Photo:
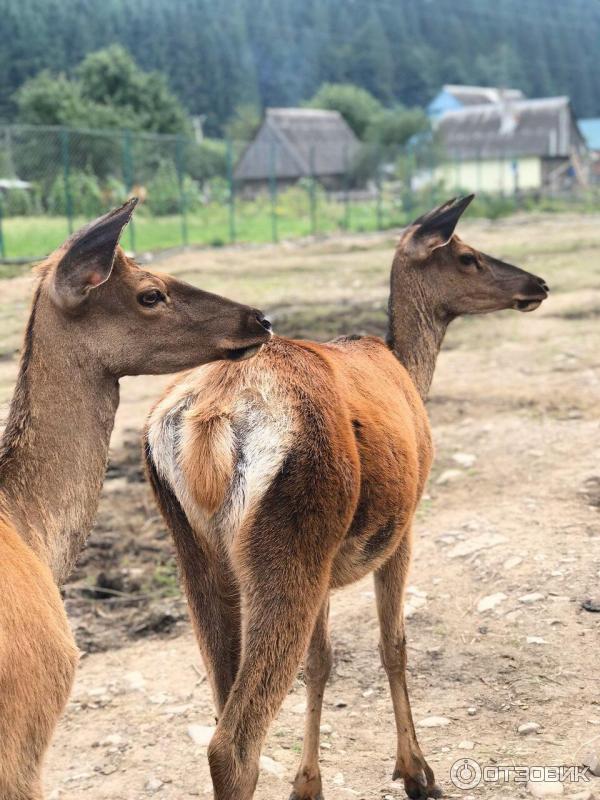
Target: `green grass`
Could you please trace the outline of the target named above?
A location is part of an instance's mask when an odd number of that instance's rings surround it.
[[[229,208],[225,202],[212,202],[188,213],[185,223],[180,215],[153,217],[144,206],[138,210],[123,239],[125,248],[139,253],[166,249],[187,244],[204,246],[222,246],[234,242],[259,244],[279,240],[300,238],[314,234],[330,234],[338,231],[365,232],[405,225],[418,215],[445,198],[445,194],[421,193],[411,198],[412,210],[406,211],[397,197],[384,189],[379,205],[375,199],[345,203],[330,201],[320,189],[316,194],[314,215],[311,211],[310,193],[301,188],[295,187],[280,193],[273,205],[267,195],[250,200],[237,196],[232,223]],[[40,259],[60,245],[69,234],[68,223],[64,217],[37,216],[5,217],[2,223],[5,259]],[[468,211],[468,215],[493,218],[519,210],[515,199],[479,196]],[[598,209],[599,199],[594,195],[592,199],[571,202],[567,210],[584,212]],[[543,208],[555,211],[563,210],[564,202],[543,200]],[[522,203],[525,210],[540,210],[542,201],[536,206],[531,198]],[[89,222],[85,217],[73,219],[73,230]],[[531,252],[524,241],[520,246],[520,256]],[[1,267],[0,277],[10,277],[10,273]],[[563,247],[572,249],[578,244],[570,242]]]
[[[381,203],[379,219],[375,201],[354,202],[346,208],[343,203],[331,203],[320,199],[316,206],[314,228],[308,198],[301,203],[295,198],[295,203],[283,202],[277,205],[273,215],[268,199],[236,202],[232,236],[229,207],[214,202],[186,215],[187,242],[194,245],[223,246],[233,241],[245,243],[262,243],[345,230],[353,232],[371,231],[406,223],[406,215],[390,203]],[[69,234],[68,223],[64,217],[6,217],[2,224],[5,259],[37,259],[43,257],[60,245]],[[151,217],[141,208],[123,239],[124,248],[138,252],[153,251],[179,246],[184,243],[184,223],[180,215]],[[79,228],[89,220],[77,217],[73,222],[73,229]],[[3,272],[0,277],[9,277]]]

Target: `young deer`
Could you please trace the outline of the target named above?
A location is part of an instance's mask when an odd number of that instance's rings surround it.
[[[410,798],[438,797],[440,792],[420,749],[413,726],[405,678],[406,652],[402,605],[411,549],[413,517],[427,478],[432,458],[431,436],[423,402],[430,385],[438,352],[449,322],[459,315],[506,309],[533,310],[548,296],[543,280],[477,251],[453,235],[457,221],[472,197],[451,201],[414,222],[402,235],[392,267],[388,345],[374,337],[348,337],[324,344],[273,338],[252,361],[235,370],[223,363],[195,370],[180,378],[152,411],[144,438],[148,470],[160,508],[173,535],[193,622],[212,687],[219,721],[208,752],[216,800],[250,800],[254,794],[261,746],[270,723],[283,700],[308,645],[304,671],[308,698],[303,754],[291,797],[295,800],[317,800],[322,794],[318,757],[321,705],[332,659],[328,633],[328,597],[331,590],[349,584],[374,571],[381,636],[381,659],[389,678],[398,736],[395,778],[402,777]]]
[[[92,524],[105,471],[110,436],[119,399],[119,377],[130,374],[172,372],[217,359],[250,355],[269,337],[269,325],[260,312],[205,292],[169,277],[139,268],[118,248],[119,236],[132,215],[135,199],[78,232],[42,265],[25,338],[19,375],[0,451],[0,800],[37,800],[42,797],[40,770],[42,758],[69,693],[78,656],[57,588],[67,576]]]

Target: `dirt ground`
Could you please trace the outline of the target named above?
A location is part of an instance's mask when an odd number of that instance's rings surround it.
[[[530,796],[524,785],[494,780],[494,766],[579,765],[587,752],[600,752],[600,614],[591,610],[600,599],[600,467],[598,460],[600,369],[600,217],[548,216],[518,217],[493,223],[465,222],[460,231],[467,241],[544,276],[553,290],[550,299],[534,314],[507,313],[458,321],[451,327],[440,358],[429,404],[438,454],[419,516],[409,598],[408,638],[411,703],[422,747],[448,797],[505,799]],[[211,797],[205,746],[214,718],[205,676],[178,589],[171,544],[151,500],[140,465],[138,434],[147,410],[166,379],[125,379],[98,521],[64,595],[83,656],[74,693],[48,757],[45,784],[52,800]],[[159,266],[202,286],[260,306],[269,313],[278,332],[322,339],[345,332],[383,332],[393,237],[387,234],[281,246],[182,253],[161,261]],[[395,750],[393,713],[377,652],[377,629],[371,581],[366,580],[335,594],[331,613],[335,663],[324,706],[322,762],[326,800],[403,798],[402,786],[391,782]],[[287,799],[301,748],[304,693],[299,677],[270,731],[256,797],[263,800]],[[24,277],[3,281],[0,305],[0,397],[3,419],[16,374],[15,359],[26,317],[32,279]],[[486,767],[488,780],[465,792],[451,784],[450,767],[466,757]],[[600,777],[587,782],[564,781],[565,796],[600,794]],[[540,726],[529,735],[517,732],[527,722]]]

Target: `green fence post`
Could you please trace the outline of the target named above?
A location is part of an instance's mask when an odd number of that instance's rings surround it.
[[[431,208],[435,207],[438,203],[436,188],[436,184],[435,180],[430,180],[429,185],[429,194],[430,198],[429,200],[428,207]],[[429,172],[431,176],[435,176],[435,161],[436,159],[434,151],[430,151],[428,158]]]
[[[122,149],[123,175],[127,193],[130,195],[133,187],[133,167],[132,144],[132,135],[130,130],[124,130],[122,137]],[[130,248],[134,253],[136,249],[135,228],[133,217],[128,225],[130,241]]]
[[[317,207],[316,188],[315,165],[315,148],[313,144],[310,149],[309,167],[310,171],[310,206],[311,228],[311,232],[313,236],[317,234]]]
[[[412,189],[413,179],[413,175],[416,171],[417,162],[416,161],[416,151],[414,151],[407,145],[406,162],[406,166],[405,189],[403,201],[403,210],[405,215],[404,220],[404,224],[408,224],[412,221],[413,203],[413,194]]]
[[[343,224],[342,226],[345,231],[349,230],[350,224],[350,208],[349,185],[349,173],[348,145],[346,144],[343,150],[344,180],[344,213]]]
[[[66,128],[61,128],[60,132],[62,164],[63,170],[63,179],[65,199],[65,208],[67,219],[67,224],[69,235],[73,233],[73,204],[70,180],[70,131]]]
[[[380,163],[381,153],[381,148],[377,145],[376,154],[376,176],[375,174],[376,182],[376,226],[377,230],[382,230],[382,198],[381,175],[381,167]]]
[[[226,163],[228,187],[228,200],[229,222],[229,238],[231,243],[235,243],[236,239],[235,201],[235,189],[233,173],[233,153],[231,140],[227,137],[226,144]]]
[[[176,140],[176,167],[178,179],[180,202],[181,229],[182,243],[185,247],[188,245],[187,203],[185,188],[185,148],[186,140],[180,135]]]
[[[274,243],[278,242],[277,198],[276,162],[276,151],[274,141],[271,141],[269,148],[269,181],[270,199],[271,219],[272,239]]]
[[[5,258],[6,256],[4,239],[3,230],[3,209],[2,202],[0,196],[0,258]]]

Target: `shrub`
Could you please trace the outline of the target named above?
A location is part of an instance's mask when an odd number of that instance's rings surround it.
[[[0,202],[2,205],[2,214],[7,217],[16,216],[26,216],[34,214],[39,211],[39,204],[36,195],[30,190],[14,188],[16,189],[10,189],[0,193]]]
[[[225,177],[227,170],[226,142],[215,139],[204,139],[198,143],[188,143],[185,149],[185,170],[196,181],[203,182],[217,176]]]
[[[343,116],[348,124],[354,131],[358,138],[363,138],[372,118],[381,111],[382,107],[379,101],[366,90],[351,84],[324,83],[307,105],[314,108],[336,110]]]
[[[148,194],[145,205],[152,214],[162,216],[181,213],[182,190],[184,195],[187,211],[194,211],[201,205],[201,196],[197,183],[188,176],[184,176],[182,188],[180,185],[176,169],[172,161],[163,161],[159,166],[155,174],[147,187]]]
[[[69,191],[71,202],[71,214],[78,216],[83,216],[87,218],[92,218],[101,214],[106,209],[102,191],[97,178],[92,174],[81,171],[74,171],[69,174]],[[67,214],[68,208],[65,183],[63,175],[58,175],[52,183],[47,200],[47,210],[51,215],[63,216]]]

